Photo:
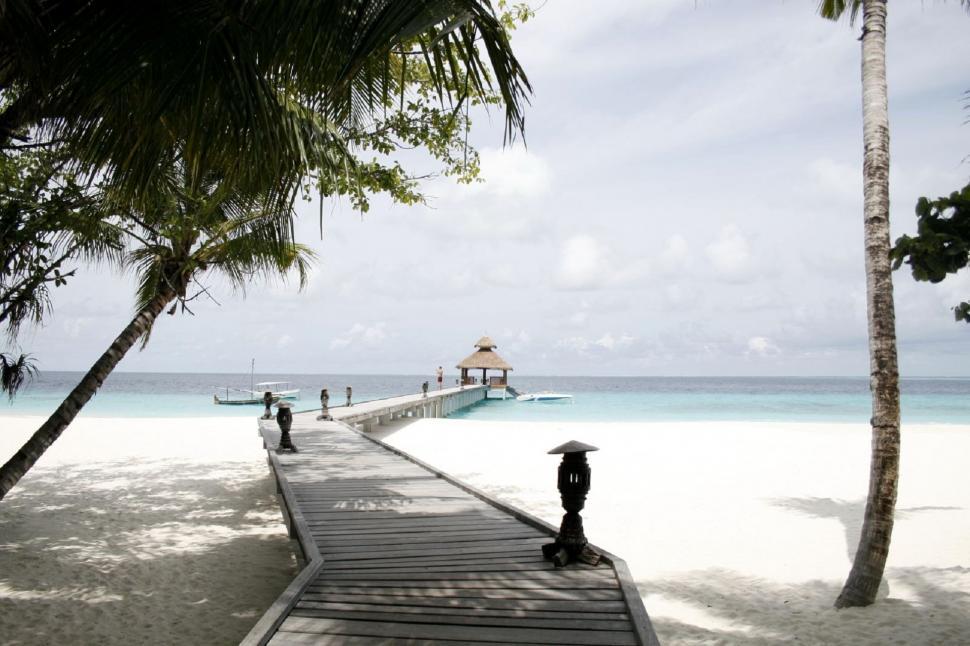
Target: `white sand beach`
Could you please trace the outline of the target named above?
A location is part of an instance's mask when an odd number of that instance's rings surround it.
[[[82,418],[77,419],[0,505],[0,645],[79,644],[237,644],[296,574],[297,566],[275,497],[275,488],[253,418],[144,419]],[[0,455],[11,456],[44,419],[39,417],[4,417],[0,417]]]
[[[554,482],[558,459],[545,451],[569,439],[587,441],[602,449],[589,455],[593,485],[584,515],[589,540],[627,559],[662,644],[970,644],[970,492],[966,466],[970,460],[970,428],[963,426],[907,426],[903,432],[901,478],[897,520],[881,599],[871,608],[836,611],[831,607],[847,574],[858,539],[868,479],[869,429],[862,425],[747,423],[525,423],[430,419],[376,433],[386,441],[495,496],[558,525],[562,515]]]
[[[558,459],[545,451],[567,439],[580,439],[602,448],[590,456],[594,482],[584,516],[591,541],[627,559],[663,644],[954,644],[970,642],[970,495],[965,466],[970,458],[970,427],[926,426],[905,428],[898,517],[883,596],[873,608],[836,611],[830,607],[848,570],[861,522],[868,468],[868,428],[850,425],[742,423],[587,424],[491,422],[428,419],[380,429],[375,435],[500,498],[558,525],[561,514],[554,480]],[[296,564],[281,522],[263,450],[252,419],[80,419],[76,422],[0,506],[0,644],[93,643],[236,644],[295,574]],[[37,425],[38,418],[0,417],[0,451],[8,456]]]

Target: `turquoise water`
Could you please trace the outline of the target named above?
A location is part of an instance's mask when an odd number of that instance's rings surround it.
[[[521,392],[553,391],[573,394],[573,401],[533,403],[489,400],[452,416],[465,419],[523,421],[693,421],[714,420],[867,422],[871,412],[867,378],[668,378],[540,377],[516,376],[510,382]],[[259,406],[216,406],[212,394],[225,394],[225,387],[249,388],[250,374],[114,373],[83,411],[86,416],[137,417],[255,416],[261,411]],[[320,387],[328,387],[334,406],[345,402],[345,386],[353,386],[354,402],[420,391],[420,384],[432,377],[415,375],[255,375],[255,381],[288,380],[303,392],[295,410],[317,408]],[[970,379],[920,379],[904,379],[901,385],[903,422],[970,424]],[[46,415],[54,410],[80,378],[80,373],[46,372],[11,404],[0,404],[0,415]]]

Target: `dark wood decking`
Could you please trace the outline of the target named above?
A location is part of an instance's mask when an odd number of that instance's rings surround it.
[[[624,563],[612,555],[597,568],[578,564],[559,570],[541,558],[540,545],[550,541],[550,527],[518,510],[482,500],[482,495],[338,422],[317,422],[312,414],[295,415],[292,438],[300,453],[270,456],[279,481],[286,516],[306,555],[307,567],[254,629],[244,644],[509,644],[633,645],[658,643]],[[278,434],[275,423],[263,423],[261,430],[268,446],[276,446]]]

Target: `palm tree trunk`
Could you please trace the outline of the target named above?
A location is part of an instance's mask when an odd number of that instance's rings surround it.
[[[8,493],[62,433],[90,399],[127,352],[146,331],[164,308],[176,296],[170,289],[159,295],[137,314],[49,418],[16,453],[0,469],[0,501]]]
[[[872,403],[872,448],[869,489],[860,541],[849,576],[835,604],[837,608],[868,605],[874,602],[885,568],[891,537],[897,493],[900,440],[898,369],[897,365],[894,310],[890,263],[889,196],[889,138],[888,105],[885,60],[886,0],[863,0],[862,70],[864,145],[864,201],[868,324]]]

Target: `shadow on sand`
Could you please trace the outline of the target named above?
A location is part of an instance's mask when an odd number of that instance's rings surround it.
[[[658,594],[666,602],[688,608],[692,621],[679,621],[655,615],[653,621],[661,642],[667,645],[696,644],[766,645],[784,643],[830,645],[842,644],[933,645],[967,643],[970,624],[970,568],[889,567],[878,600],[873,606],[836,611],[832,605],[841,589],[841,581],[811,581],[803,583],[780,584],[722,569],[703,570],[664,580],[638,581],[639,590],[645,599]],[[856,549],[860,533],[865,501],[844,501],[825,498],[784,498],[770,501],[774,505],[816,518],[838,520],[844,527],[847,559],[846,574]],[[961,511],[954,507],[898,508],[897,517],[936,511]],[[906,598],[889,598],[890,585]]]
[[[265,464],[247,462],[203,463],[175,460],[132,460],[34,469],[0,505],[0,644],[70,643],[75,644],[236,644],[293,578],[297,567],[275,498],[275,484]]]

